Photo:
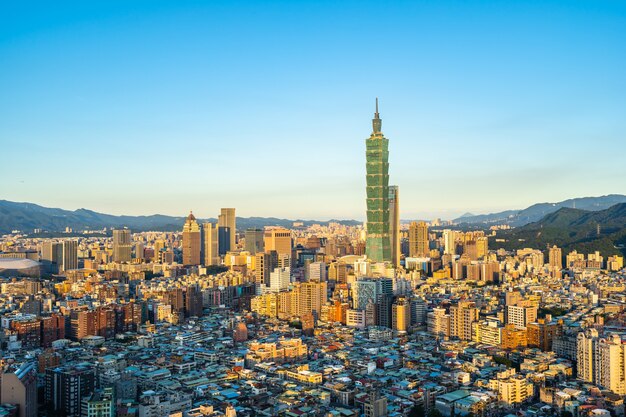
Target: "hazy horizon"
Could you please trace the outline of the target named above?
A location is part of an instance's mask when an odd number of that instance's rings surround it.
[[[84,209],[104,214],[119,216],[127,215],[130,216],[140,216],[163,215],[177,217],[184,217],[188,215],[191,210],[197,218],[204,219],[216,219],[219,213],[219,207],[213,214],[209,213],[205,214],[203,210],[197,210],[193,208],[182,213],[149,212],[132,214],[125,212],[107,212],[91,207],[82,206],[73,208],[71,207],[53,206],[31,201],[11,201],[15,203],[29,203],[38,205],[43,207],[73,211],[81,209]],[[496,213],[509,210],[522,210],[534,204],[551,203],[557,203],[570,199],[592,197],[602,197],[608,195],[621,193],[610,193],[605,195],[595,195],[570,197],[563,200],[555,201],[537,201],[526,206],[522,207],[512,207],[493,210],[474,212],[461,212],[455,215],[448,217],[435,213],[429,216],[409,217],[401,215],[401,221],[422,220],[433,220],[439,218],[442,220],[452,220],[466,214],[481,215]],[[241,213],[235,206],[237,217],[241,217],[248,218],[252,217],[277,218],[291,220],[301,220],[305,221],[312,220],[324,221],[333,220],[347,220],[364,221],[366,216],[358,217],[306,217],[293,215],[291,216],[277,216],[271,215],[265,216],[257,215],[253,213]]]

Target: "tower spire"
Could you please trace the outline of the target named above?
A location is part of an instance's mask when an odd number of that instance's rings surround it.
[[[382,120],[380,119],[378,107],[378,97],[376,97],[375,106],[375,113],[373,121],[372,119],[373,128],[373,132],[376,133],[380,133],[381,131],[382,124]]]

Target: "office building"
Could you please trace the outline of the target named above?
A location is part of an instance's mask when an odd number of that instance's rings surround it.
[[[389,184],[388,141],[381,132],[382,122],[379,116],[378,107],[378,100],[376,100],[376,111],[372,122],[373,130],[370,136],[366,141],[366,189],[367,225],[366,252],[367,258],[375,262],[392,262],[391,247],[391,239],[389,227]]]
[[[391,242],[390,244],[391,252],[391,258],[394,266],[399,267],[400,263],[401,248],[400,247],[400,218],[399,195],[399,187],[394,185],[389,186],[389,219],[390,223],[389,230]]]
[[[201,236],[200,227],[194,215],[191,212],[187,218],[183,227],[182,245],[183,257],[183,264],[187,266],[197,265],[201,265]]]
[[[71,270],[78,269],[78,240],[63,240],[63,262],[59,272],[65,272]]]
[[[245,232],[245,245],[244,249],[252,255],[254,255],[259,252],[264,252],[264,233],[262,229],[254,228],[248,228]]]
[[[270,273],[269,286],[270,291],[275,292],[279,292],[283,290],[287,290],[291,283],[291,272],[289,266],[284,268],[276,268]]]
[[[291,256],[293,247],[292,240],[291,231],[283,228],[274,228],[272,229],[266,229],[264,233],[264,244],[266,252],[272,251],[276,251],[279,255],[283,254],[287,254]]]
[[[225,226],[218,226],[218,251],[220,256],[226,255],[231,249],[231,243],[232,231],[229,227]]]
[[[127,262],[131,261],[132,246],[131,241],[131,231],[127,229],[117,229],[113,231],[113,261],[118,263]]]
[[[50,273],[61,273],[78,268],[78,241],[69,239],[58,242],[54,241],[47,241],[42,244],[42,254],[41,259],[45,270]]]
[[[307,273],[309,281],[314,281],[318,282],[327,281],[326,262],[313,262],[307,265]]]
[[[271,252],[259,253],[255,254],[255,283],[262,285],[269,285],[270,274],[275,268],[279,267],[278,262],[278,255],[276,251],[269,251]]]
[[[227,249],[223,252],[234,251],[236,248],[236,221],[235,208],[222,208],[219,216],[218,217],[218,227],[228,228],[229,232]],[[223,246],[226,247],[226,245]]]
[[[214,265],[218,265],[220,261],[218,231],[217,227],[211,223],[203,223],[201,231],[201,258],[202,262],[205,266]]]

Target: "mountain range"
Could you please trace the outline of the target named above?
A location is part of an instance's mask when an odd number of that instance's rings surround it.
[[[546,215],[540,220],[521,227],[504,231],[498,231],[496,237],[499,241],[490,242],[490,248],[494,249],[503,248],[511,250],[528,247],[530,248],[545,249],[549,246],[556,245],[562,248],[564,255],[573,249],[587,254],[598,250],[605,257],[620,253],[626,255],[626,203],[619,203],[604,210],[592,211],[563,207],[552,213]]]
[[[516,210],[510,210],[494,213],[478,215],[467,213],[454,220],[454,224],[488,225],[496,223],[499,224],[507,224],[513,227],[518,227],[541,220],[546,215],[553,213],[562,208],[569,208],[593,211],[603,210],[620,203],[626,203],[626,195],[613,194],[609,195],[596,197],[587,197],[570,199],[555,203],[538,203],[524,209]]]
[[[15,230],[19,230],[25,233],[32,233],[34,229],[40,229],[51,232],[62,232],[68,227],[74,230],[100,230],[104,228],[116,228],[127,227],[134,231],[145,231],[149,230],[170,231],[180,230],[185,221],[185,217],[166,216],[158,214],[146,216],[118,216],[100,213],[82,208],[74,211],[55,208],[49,208],[30,203],[16,202],[0,200],[0,234],[5,234]],[[296,222],[301,222],[306,226],[313,224],[327,224],[332,221],[347,225],[357,225],[363,223],[355,220],[331,220],[327,221],[305,220],[293,220],[276,218],[252,217],[247,218],[237,217],[237,228],[241,230],[251,227],[279,226],[290,227]],[[216,222],[215,218],[197,220],[201,222]]]

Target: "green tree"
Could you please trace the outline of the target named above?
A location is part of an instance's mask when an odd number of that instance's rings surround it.
[[[424,408],[422,404],[418,404],[413,407],[412,408],[408,415],[408,417],[426,417],[426,414]]]
[[[433,407],[429,412],[428,415],[428,417],[444,417],[442,413],[440,411]]]

